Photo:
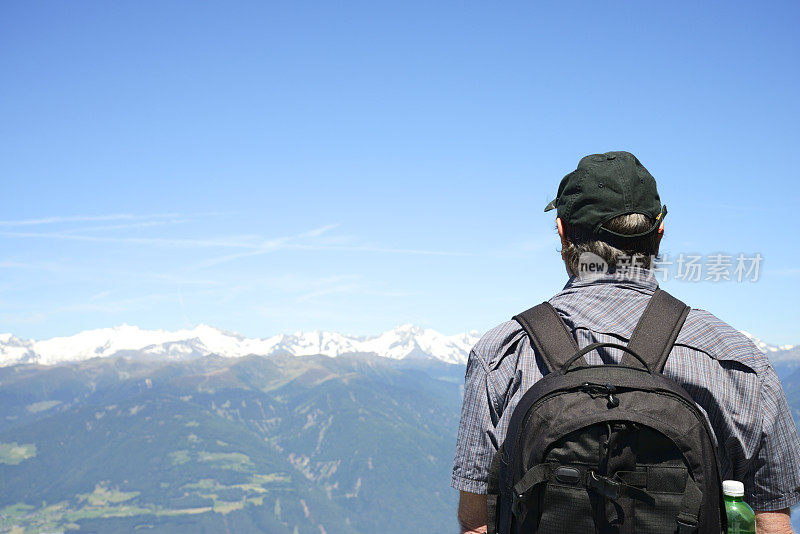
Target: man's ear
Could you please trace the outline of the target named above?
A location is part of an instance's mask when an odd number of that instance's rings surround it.
[[[557,217],[556,220],[556,224],[558,233],[560,237],[562,248],[562,249],[567,245],[566,241],[563,223],[561,219]],[[662,225],[663,227],[663,222]]]
[[[657,241],[655,255],[657,256],[659,252],[661,240],[662,240],[664,233],[665,226],[664,225],[664,221],[662,220],[657,231],[657,236],[658,234]]]

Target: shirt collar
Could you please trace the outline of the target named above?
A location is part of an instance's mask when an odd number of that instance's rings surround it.
[[[575,276],[571,277],[564,287],[564,290],[603,284],[611,284],[623,287],[628,287],[634,289],[639,289],[651,293],[655,291],[658,287],[658,283],[656,278],[652,271],[638,266],[626,266],[615,271],[581,276]]]

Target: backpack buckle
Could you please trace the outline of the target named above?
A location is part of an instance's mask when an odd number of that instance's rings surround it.
[[[588,481],[588,486],[607,498],[614,500],[618,499],[621,495],[623,491],[623,484],[601,475],[597,475],[594,471],[590,471]]]

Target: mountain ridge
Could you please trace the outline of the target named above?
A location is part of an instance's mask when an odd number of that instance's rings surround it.
[[[51,365],[100,357],[123,356],[142,359],[187,360],[210,355],[235,358],[251,355],[270,356],[280,353],[287,353],[295,356],[317,354],[335,357],[350,353],[373,353],[392,359],[402,359],[407,357],[432,358],[448,363],[464,364],[471,349],[481,336],[475,331],[448,336],[433,330],[407,324],[373,336],[354,336],[318,330],[275,335],[267,338],[251,338],[203,324],[190,329],[174,330],[148,330],[125,324],[114,327],[82,331],[74,335],[38,340],[20,339],[9,333],[0,334],[0,366],[23,364]]]
[[[40,340],[20,339],[9,333],[0,334],[0,367],[21,364],[53,365],[62,363],[120,356],[136,359],[178,361],[189,360],[212,355],[234,358],[252,355],[265,356],[286,353],[296,356],[318,354],[333,357],[355,353],[372,353],[390,359],[433,359],[452,364],[465,364],[471,349],[480,338],[479,331],[471,331],[448,336],[434,330],[406,324],[376,335],[368,336],[356,336],[320,330],[273,335],[267,338],[251,338],[201,323],[192,329],[166,330],[148,330],[125,324],[115,327],[86,330],[73,335]],[[774,361],[781,362],[800,360],[800,345],[771,345],[745,331],[741,332]]]

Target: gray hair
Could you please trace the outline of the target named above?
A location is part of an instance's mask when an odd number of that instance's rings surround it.
[[[659,240],[657,232],[638,238],[625,241],[620,240],[613,244],[599,239],[590,232],[564,224],[564,232],[566,244],[561,252],[569,274],[573,276],[579,274],[580,256],[585,253],[590,253],[600,257],[607,265],[609,269],[615,268],[622,258],[635,264],[650,270],[652,264],[652,257],[658,254]],[[628,214],[615,217],[603,225],[608,229],[623,234],[637,234],[647,230],[653,226],[654,220],[644,214]]]

